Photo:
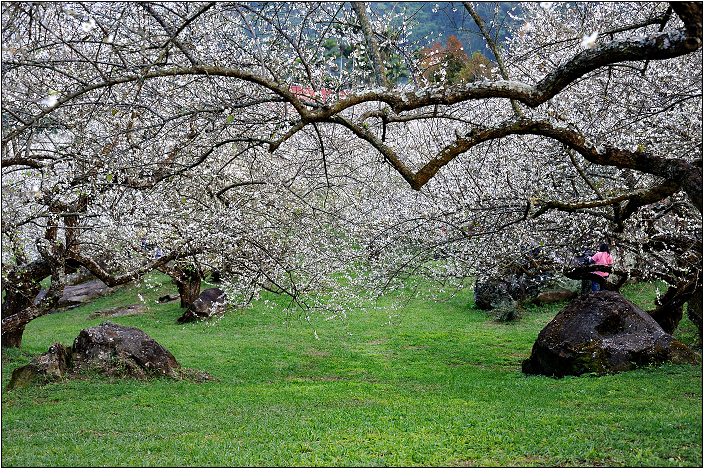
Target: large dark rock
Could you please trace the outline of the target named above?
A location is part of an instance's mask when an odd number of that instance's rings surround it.
[[[127,375],[139,378],[144,378],[155,375],[164,375],[176,378],[176,370],[181,366],[170,352],[138,328],[122,326],[108,321],[100,325],[82,330],[79,335],[74,341],[72,350],[73,365],[74,371],[78,372],[88,369],[96,369],[110,375],[122,376]]]
[[[473,295],[476,307],[483,310],[492,310],[503,306],[516,300],[514,292],[517,290],[514,277],[506,280],[501,279],[485,278],[476,277]]]
[[[70,365],[71,355],[70,348],[58,342],[56,342],[45,352],[34,359],[27,365],[17,368],[13,372],[12,377],[7,389],[11,389],[24,387],[33,382],[44,382],[63,378]]]
[[[667,362],[680,363],[696,362],[699,357],[686,346],[664,331],[649,314],[617,293],[608,290],[583,294],[568,305],[541,331],[533,347],[530,357],[523,362],[523,372],[529,374],[540,374],[552,376],[578,375],[589,372],[601,374],[626,371],[639,367]]]
[[[197,299],[192,303],[188,309],[182,316],[178,318],[177,322],[181,323],[207,319],[215,315],[223,313],[227,307],[227,296],[225,292],[218,288],[211,288],[203,291]]]
[[[51,346],[49,350],[31,361],[28,365],[15,369],[7,389],[21,388],[31,384],[41,384],[58,379],[79,379],[84,372],[95,372],[112,377],[145,379],[162,376],[178,379],[187,379],[195,382],[218,381],[207,372],[181,367],[172,354],[142,331],[133,327],[127,327],[105,322],[99,326],[84,329],[74,341],[73,349],[57,342]]]

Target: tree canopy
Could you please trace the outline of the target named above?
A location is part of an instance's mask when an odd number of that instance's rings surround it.
[[[220,271],[233,297],[246,304],[263,288],[289,294],[294,303],[313,310],[334,304],[316,294],[326,289],[350,303],[351,293],[332,288],[342,275],[368,295],[406,274],[422,272],[433,278],[460,279],[492,270],[521,251],[542,245],[564,262],[564,253],[604,238],[642,260],[639,273],[677,285],[681,279],[701,284],[702,128],[701,3],[661,3],[515,4],[510,10],[512,29],[486,18],[469,2],[461,8],[472,17],[496,60],[489,74],[454,83],[429,83],[422,72],[416,43],[411,38],[413,22],[397,9],[373,9],[365,3],[112,2],[52,3],[5,2],[2,6],[2,83],[3,284],[9,293],[3,305],[3,345],[33,318],[47,312],[59,297],[68,271],[84,265],[109,284],[123,283],[174,261],[188,269]],[[52,287],[42,303],[33,304],[38,281],[51,274]],[[409,77],[406,84],[392,78],[402,67]],[[143,246],[158,246],[165,254],[157,258]],[[442,246],[444,262],[428,263]]]

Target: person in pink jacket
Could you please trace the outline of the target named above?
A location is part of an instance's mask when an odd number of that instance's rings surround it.
[[[610,254],[609,245],[603,242],[600,246],[599,250],[591,259],[595,264],[600,265],[613,265],[613,259]],[[597,282],[592,282],[592,291],[604,290]],[[606,279],[609,275],[608,273],[599,271],[595,271],[594,273],[603,277]]]

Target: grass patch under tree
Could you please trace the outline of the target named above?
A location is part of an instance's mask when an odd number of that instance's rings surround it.
[[[283,313],[275,294],[266,297],[275,307],[267,308],[262,300],[245,309],[231,309],[219,320],[177,325],[182,310],[177,303],[159,305],[154,299],[176,290],[168,277],[151,274],[152,289],[132,285],[85,306],[41,317],[27,325],[21,350],[2,349],[2,466],[421,466],[510,465],[702,466],[702,367],[665,365],[616,375],[554,378],[522,375],[520,368],[539,332],[564,304],[528,308],[517,323],[494,323],[492,314],[475,309],[470,289],[439,302],[412,300],[396,311],[388,308],[392,300],[381,299],[366,312],[351,315],[344,321],[312,316],[309,321]],[[207,371],[220,381],[204,383],[159,379],[147,382],[93,377],[4,392],[13,370],[58,341],[70,345],[81,329],[102,323],[105,319],[85,320],[95,310],[138,302],[140,293],[149,306],[148,314],[113,318],[111,322],[140,328],[172,352],[182,366]],[[647,310],[655,299],[655,285],[641,284],[625,287],[624,295]],[[675,336],[693,347],[697,332],[685,316]]]

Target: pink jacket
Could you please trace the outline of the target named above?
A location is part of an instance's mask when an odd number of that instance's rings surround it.
[[[613,265],[613,257],[608,253],[603,251],[597,253],[591,258],[596,264],[601,265]],[[607,277],[609,274],[605,272],[595,271],[595,273],[603,277]]]

